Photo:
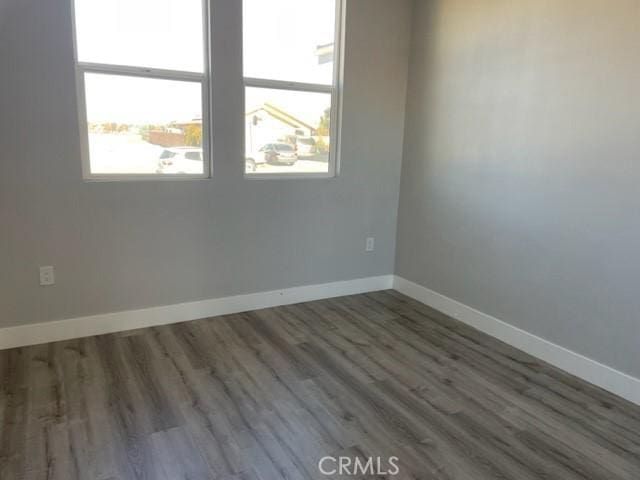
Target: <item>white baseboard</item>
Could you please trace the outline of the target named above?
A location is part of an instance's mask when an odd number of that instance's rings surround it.
[[[393,275],[373,277],[315,285],[296,287],[280,290],[240,295],[179,304],[134,310],[11,327],[0,329],[0,350],[5,349],[130,330],[241,312],[340,296],[356,294],[392,288]]]
[[[546,362],[590,383],[600,387],[640,406],[640,380],[518,328],[459,302],[399,276],[395,276],[393,283],[394,289],[445,314],[477,329]]]
[[[0,350],[5,349],[130,330],[284,305],[393,288],[404,294],[567,372],[640,405],[640,380],[539,337],[399,276],[387,275],[352,280],[211,299],[200,301],[39,323],[0,329]]]

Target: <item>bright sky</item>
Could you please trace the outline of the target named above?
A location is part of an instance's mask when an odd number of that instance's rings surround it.
[[[202,0],[75,0],[79,61],[139,66],[198,72],[203,70]],[[332,84],[333,64],[319,65],[315,47],[334,42],[335,0],[244,0],[244,56],[245,76],[314,83]],[[162,123],[193,118],[201,115],[200,85],[186,83],[124,77],[108,77],[90,74],[86,78],[89,122],[144,123]],[[247,94],[247,108],[252,109],[266,100],[308,121],[320,116],[328,104],[328,96],[315,94],[294,94],[276,91],[253,90]]]
[[[199,72],[203,72],[202,7],[201,0],[75,0],[76,22],[79,61],[161,68]]]
[[[312,83],[332,84],[332,69],[330,65],[319,65],[316,50],[317,46],[333,43],[335,27],[335,0],[244,0],[243,7],[244,61],[245,76]]]
[[[88,122],[93,123],[101,123],[110,122],[143,125],[148,124],[165,124],[176,121],[186,121],[196,118],[201,118],[202,103],[201,98],[201,87],[199,83],[152,79],[87,73],[85,77],[85,86],[87,102]]]

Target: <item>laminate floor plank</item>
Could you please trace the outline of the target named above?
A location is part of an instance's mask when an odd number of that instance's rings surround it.
[[[260,480],[346,478],[396,478],[400,480],[640,480],[640,408],[534,358],[393,290],[328,299],[133,331],[0,351],[0,480]],[[401,469],[395,476],[369,471],[323,475],[317,463],[325,456],[348,458],[352,466],[380,458],[383,467],[393,455]]]

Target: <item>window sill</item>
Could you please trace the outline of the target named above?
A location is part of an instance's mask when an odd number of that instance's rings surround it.
[[[256,173],[244,174],[244,179],[249,180],[271,180],[316,179],[329,179],[337,177],[336,173],[329,172],[327,173],[276,173],[272,174],[266,173]]]
[[[128,183],[141,182],[171,182],[176,181],[180,182],[210,180],[213,178],[209,176],[177,175],[166,175],[162,176],[156,175],[151,176],[149,175],[92,175],[94,176],[84,177],[83,180],[86,183],[107,183],[124,182]]]

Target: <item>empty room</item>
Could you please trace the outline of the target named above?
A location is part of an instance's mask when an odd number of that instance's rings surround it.
[[[640,0],[0,0],[0,480],[295,480],[354,479],[423,480],[640,480]]]

